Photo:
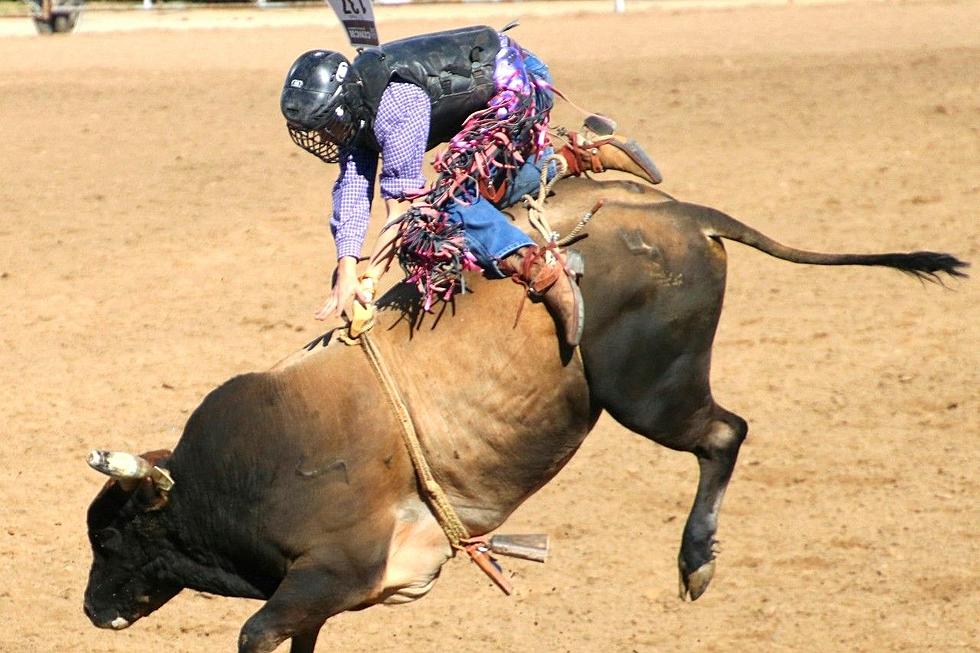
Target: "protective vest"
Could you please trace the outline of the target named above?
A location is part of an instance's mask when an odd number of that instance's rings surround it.
[[[494,29],[484,26],[475,26],[407,38],[364,50],[353,60],[351,81],[345,90],[350,109],[363,124],[354,140],[355,145],[381,151],[374,134],[373,123],[384,89],[393,81],[412,83],[424,90],[431,100],[431,117],[427,149],[447,141],[460,131],[466,118],[475,111],[485,107],[496,91],[494,79],[495,58],[500,48],[500,37]]]

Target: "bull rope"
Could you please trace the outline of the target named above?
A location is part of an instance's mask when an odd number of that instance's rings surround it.
[[[459,517],[441,486],[435,478],[429,465],[409,411],[395,381],[369,331],[373,323],[373,310],[367,311],[368,315],[360,315],[357,310],[359,302],[355,302],[356,319],[350,324],[346,333],[341,333],[340,339],[348,345],[361,344],[371,367],[400,423],[402,438],[425,498],[453,549],[468,551],[467,544],[471,542],[470,533]],[[559,239],[558,233],[553,231],[545,215],[545,201],[553,185],[564,176],[567,169],[567,161],[561,155],[553,154],[545,159],[541,174],[541,183],[537,198],[525,194],[523,199],[529,212],[529,220],[547,242],[555,242],[562,246],[575,239],[601,204],[585,215],[566,237]],[[552,162],[557,166],[557,173],[549,181],[547,174]]]
[[[498,563],[489,553],[493,550],[485,538],[473,538],[453,507],[448,497],[432,473],[412,418],[396,382],[369,332],[374,323],[374,305],[364,307],[355,299],[354,316],[347,328],[339,333],[339,339],[348,345],[360,345],[400,424],[402,438],[420,486],[422,496],[428,505],[454,551],[463,551],[505,594],[510,595],[512,588]],[[551,227],[545,215],[545,201],[552,187],[567,171],[567,161],[560,155],[553,154],[545,159],[541,174],[541,181],[537,199],[527,194],[522,198],[529,212],[529,220],[547,242],[560,246],[574,242],[589,221],[602,205],[603,201],[599,200],[590,212],[585,214],[569,234],[562,238]],[[549,181],[547,175],[552,163],[556,164],[557,172]],[[575,354],[582,366],[581,352],[576,346]]]
[[[465,550],[464,542],[471,536],[457,514],[444,491],[435,478],[427,461],[413,421],[396,383],[369,333],[363,332],[357,338],[366,354],[371,366],[400,422],[403,440],[426,499],[435,514],[437,520],[454,550]]]
[[[541,168],[541,175],[538,193],[536,198],[529,194],[523,195],[522,200],[528,212],[528,219],[530,223],[540,234],[546,243],[553,243],[559,247],[564,247],[578,240],[581,233],[597,211],[601,208],[604,200],[599,200],[589,212],[585,213],[573,229],[565,237],[560,237],[557,231],[553,230],[546,216],[545,202],[554,184],[566,175],[568,167],[568,162],[564,157],[558,154],[552,154],[544,159],[544,164]],[[556,173],[549,181],[548,172],[552,163],[557,167]]]

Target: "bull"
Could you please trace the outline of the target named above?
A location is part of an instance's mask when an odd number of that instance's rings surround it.
[[[574,454],[604,410],[629,429],[657,443],[696,455],[701,474],[677,555],[682,597],[697,599],[708,587],[715,569],[714,545],[721,503],[747,429],[746,421],[713,401],[709,381],[711,351],[725,288],[727,238],[796,264],[887,266],[927,280],[963,276],[966,263],[944,253],[826,254],[789,248],[715,209],[683,203],[631,182],[566,180],[550,211],[558,228],[568,229],[579,209],[602,197],[606,205],[579,246],[589,268],[580,282],[588,314],[580,351],[565,349],[542,307],[527,308],[515,328],[514,314],[522,293],[514,284],[470,279],[468,292],[436,317],[418,312],[419,298],[414,288],[401,284],[380,299],[378,321],[371,336],[404,396],[431,469],[470,534],[481,535],[497,529],[520,504],[552,478]],[[292,653],[311,653],[325,620],[345,610],[418,599],[429,590],[454,551],[424,498],[401,436],[399,419],[361,349],[339,343],[332,332],[267,371],[235,377],[209,394],[191,416],[175,449],[134,456],[94,452],[90,464],[111,476],[89,509],[87,526],[94,556],[83,607],[96,627],[124,628],[157,609],[185,588],[266,602],[242,627],[239,653],[268,653],[290,637]]]

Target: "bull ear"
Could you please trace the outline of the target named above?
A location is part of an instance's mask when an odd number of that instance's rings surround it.
[[[144,479],[151,478],[158,490],[165,493],[170,491],[173,486],[173,481],[168,471],[152,464],[142,457],[123,452],[115,452],[100,450],[92,450],[88,457],[88,463],[92,468],[117,480],[126,489],[131,489]]]

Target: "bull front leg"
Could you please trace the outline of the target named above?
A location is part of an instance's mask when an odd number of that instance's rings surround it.
[[[314,632],[293,635],[290,648],[290,653],[313,653],[320,630],[318,627]]]
[[[292,638],[291,653],[313,653],[320,629],[328,618],[364,602],[370,588],[356,582],[357,574],[351,571],[342,575],[323,565],[299,560],[291,568],[275,592],[260,610],[247,620],[240,633],[238,649],[240,653],[270,653],[287,639]]]
[[[684,530],[678,560],[680,583],[680,598],[696,600],[705,592],[713,576],[715,567],[715,538],[722,501],[735,464],[740,446],[747,433],[747,424],[743,418],[726,412],[711,422],[709,428],[699,443],[692,451],[698,458],[700,476],[696,496]]]

